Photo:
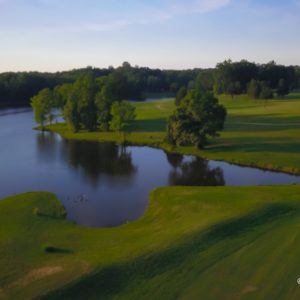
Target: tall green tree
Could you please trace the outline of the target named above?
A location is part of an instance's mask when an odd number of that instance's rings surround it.
[[[111,108],[113,101],[113,90],[112,85],[110,81],[106,80],[106,82],[102,82],[100,86],[100,90],[96,95],[95,102],[97,109],[97,120],[99,127],[102,131],[108,131],[109,129],[109,124],[111,120]]]
[[[266,82],[263,82],[252,79],[248,86],[248,92],[247,90],[249,97],[250,97],[254,99],[271,99],[274,97],[273,92],[273,91]]]
[[[262,89],[261,84],[259,81],[252,79],[249,84],[248,86],[248,90],[247,90],[249,97],[251,97],[253,99],[259,99],[261,92]]]
[[[64,84],[56,86],[53,91],[54,95],[54,97],[55,107],[59,109],[63,110],[64,107],[72,90],[73,86],[74,85],[67,83],[69,84]]]
[[[74,85],[74,88],[78,96],[78,101],[77,106],[78,112],[80,116],[80,120],[81,126],[85,128],[90,131],[96,130],[97,126],[97,108],[95,102],[95,98],[97,91],[97,87],[94,79],[90,76],[86,76],[81,79],[77,80]]]
[[[64,117],[66,121],[69,128],[74,132],[78,132],[80,129],[80,114],[78,108],[78,103],[79,99],[76,91],[73,87],[68,95],[66,103],[64,107]]]
[[[179,146],[188,146],[193,145],[199,148],[203,148],[208,142],[208,136],[216,136],[218,132],[224,128],[224,124],[226,117],[226,109],[218,103],[218,99],[214,97],[212,93],[208,92],[204,92],[201,94],[191,90],[182,102],[180,106],[177,107],[173,115],[169,119],[167,129],[167,139],[171,144]]]
[[[282,96],[283,97],[289,94],[289,87],[285,79],[283,78],[282,77],[279,81],[277,90],[276,92],[278,96]]]
[[[181,87],[177,93],[175,100],[175,103],[177,106],[180,105],[180,104],[182,100],[186,96],[187,92],[187,89],[184,85],[183,87]]]
[[[135,106],[130,103],[126,101],[121,101],[123,102],[114,102],[111,108],[111,111],[112,119],[110,123],[110,129],[114,131],[120,131],[123,129],[127,122],[134,120],[136,116],[135,111]]]
[[[274,94],[272,89],[271,89],[267,83],[263,82],[261,84],[261,92],[259,96],[260,99],[272,99],[274,98]]]
[[[47,88],[42,90],[35,96],[31,98],[31,105],[33,109],[35,121],[39,124],[44,128],[44,126],[47,121],[47,120],[51,122],[52,116],[51,118],[53,103],[53,94],[51,90]]]
[[[213,91],[214,85],[214,70],[212,69],[209,69],[205,70],[201,70],[198,75],[196,79],[196,89],[203,91]]]

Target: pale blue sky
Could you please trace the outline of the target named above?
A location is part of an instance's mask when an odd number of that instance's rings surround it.
[[[200,67],[213,67],[216,63],[229,58],[239,60],[243,58],[261,63],[273,60],[283,64],[300,64],[300,0],[152,0],[0,0],[0,72],[29,70],[52,71],[69,69],[88,66],[103,67],[120,65],[124,61],[128,61],[133,65],[178,69]]]

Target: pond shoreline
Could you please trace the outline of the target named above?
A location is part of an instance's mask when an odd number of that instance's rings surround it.
[[[128,133],[104,132],[83,132],[73,133],[67,129],[66,124],[62,123],[46,126],[44,130],[58,134],[63,138],[69,140],[100,142],[113,142],[119,145],[134,146],[149,147],[166,151],[169,153],[173,154],[192,155],[200,158],[222,162],[226,162],[230,164],[245,167],[255,168],[264,171],[270,171],[279,173],[283,173],[291,175],[300,175],[300,169],[295,168],[267,165],[259,161],[255,162],[248,162],[233,158],[231,159],[219,157],[217,153],[209,153],[208,150],[200,150],[193,147],[179,147],[173,146],[163,141],[164,139],[164,133],[160,132],[132,132]]]

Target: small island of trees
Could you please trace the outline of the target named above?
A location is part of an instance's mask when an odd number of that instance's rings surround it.
[[[114,83],[107,77],[102,77],[94,80],[92,76],[84,76],[73,84],[65,84],[58,86],[52,90],[48,89],[41,90],[37,95],[33,97],[31,102],[36,122],[40,125],[43,129],[46,123],[52,123],[54,116],[54,111],[60,110],[69,127],[73,132],[77,132],[82,129],[93,131],[97,130],[106,131],[110,130],[117,131],[121,131],[127,122],[135,118],[135,106],[129,102],[121,100],[115,92]]]

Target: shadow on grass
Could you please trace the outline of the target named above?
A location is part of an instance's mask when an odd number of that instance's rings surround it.
[[[140,288],[144,280],[149,280],[173,270],[188,270],[191,263],[195,269],[198,255],[209,249],[218,243],[228,241],[228,243],[220,255],[214,255],[209,259],[205,255],[204,265],[197,265],[197,275],[219,260],[233,253],[254,239],[269,228],[268,225],[276,221],[281,221],[299,214],[299,206],[288,204],[272,204],[258,209],[244,216],[219,223],[209,228],[205,231],[198,232],[185,238],[181,242],[170,247],[160,252],[151,254],[137,258],[127,263],[111,265],[85,277],[67,286],[61,290],[52,293],[40,299],[106,299],[113,298],[123,292],[130,287]],[[164,283],[164,287],[176,297],[176,293],[180,292],[180,282],[171,283],[173,277]],[[235,240],[230,244],[231,239],[241,238],[243,242]],[[249,239],[247,234],[254,233]]]
[[[157,132],[166,131],[166,127],[167,121],[165,118],[160,118],[158,119],[152,119],[140,120],[136,120],[132,122],[126,127],[126,131],[143,132]]]
[[[225,127],[227,132],[231,131],[238,132],[243,131],[241,132],[270,131],[278,131],[294,129],[300,129],[300,120],[299,116],[282,117],[280,114],[266,114],[262,115],[255,115],[233,116],[229,117]]]
[[[61,248],[53,246],[44,246],[43,248],[46,253],[53,254],[71,254],[75,252],[69,249]]]
[[[208,149],[213,152],[258,152],[281,153],[290,153],[292,154],[299,153],[300,146],[300,142],[295,143],[293,139],[290,142],[288,138],[258,138],[252,137],[254,138],[236,138],[232,139],[228,138],[228,139],[224,138],[220,141],[215,141],[215,144],[213,143],[209,145]]]

